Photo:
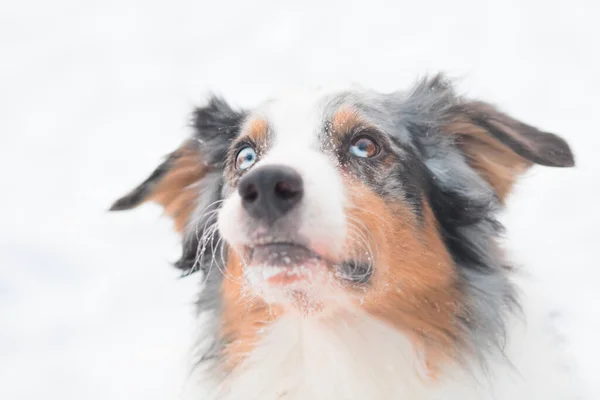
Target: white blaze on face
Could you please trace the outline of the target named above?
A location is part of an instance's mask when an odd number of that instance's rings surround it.
[[[322,152],[319,136],[324,128],[323,103],[307,97],[301,97],[289,102],[273,102],[262,112],[271,124],[273,132],[273,140],[271,149],[260,162],[260,165],[283,165],[293,168],[301,175],[304,183],[304,198],[301,205],[301,215],[299,223],[299,235],[309,240],[311,249],[336,257],[341,253],[345,233],[344,196],[344,188],[335,161],[329,156]]]
[[[250,168],[254,169],[269,165],[280,165],[292,168],[302,176],[304,190],[303,197],[294,215],[297,220],[292,224],[296,231],[291,233],[307,242],[311,251],[332,260],[337,260],[341,256],[345,240],[346,227],[344,186],[335,159],[321,151],[320,136],[323,132],[325,120],[324,109],[327,99],[324,95],[316,93],[293,93],[265,104],[252,114],[250,118],[261,118],[268,122],[271,140],[268,151]],[[224,239],[235,248],[252,245],[251,238],[252,230],[258,229],[243,208],[240,195],[235,191],[225,201],[219,213],[219,230]],[[261,273],[250,273],[254,286],[265,274]],[[267,265],[264,273],[271,271]]]

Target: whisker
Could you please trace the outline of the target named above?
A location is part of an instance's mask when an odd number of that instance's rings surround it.
[[[371,232],[363,222],[356,218],[349,215],[347,217],[349,221],[349,223],[359,224],[361,226],[356,228],[358,228],[362,227],[363,229],[359,231],[366,233],[365,234],[368,238],[373,239],[372,233]],[[379,246],[376,240],[371,240],[369,241],[368,242],[368,246],[371,257],[375,256],[373,255],[379,256]],[[371,243],[373,243],[373,241],[376,247],[376,254],[373,254],[372,248],[371,247]]]
[[[352,271],[349,272],[351,276],[360,280],[367,278],[374,271],[374,260],[375,260],[371,244],[372,240],[367,240],[372,237],[370,232],[362,222],[352,217],[348,217],[349,236],[350,242],[357,246],[352,248],[353,252],[357,253],[360,249],[366,251],[368,262],[368,268],[364,273],[358,274],[357,273],[360,264],[354,264]],[[356,254],[358,259],[362,258],[364,254]],[[376,252],[380,252],[378,248]]]
[[[192,271],[193,272],[198,265],[202,268],[204,257],[206,253],[206,249],[209,242],[214,242],[214,235],[217,229],[216,223],[204,231],[202,236],[199,240],[197,249],[196,253],[196,257]],[[207,283],[206,282],[212,269],[212,263],[208,265],[208,270],[205,274],[205,279],[203,283]]]
[[[375,217],[385,225],[389,225],[389,221],[379,214],[371,210],[365,209],[365,208],[353,205],[347,205],[345,208],[348,210],[357,210],[374,216]]]
[[[243,284],[243,281],[239,280],[238,280],[234,277],[228,274],[227,271],[226,264],[223,259],[224,265],[223,263],[222,269],[218,261],[216,261],[216,265],[219,270],[223,275],[225,278],[234,283],[239,284]],[[212,256],[213,260],[212,261],[214,262],[216,258],[215,249],[213,248]],[[219,244],[224,240],[220,237],[217,242],[216,248],[217,246],[218,248]]]

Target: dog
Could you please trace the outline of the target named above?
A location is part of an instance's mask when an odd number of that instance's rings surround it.
[[[499,243],[503,228],[497,219],[518,177],[534,164],[553,167],[573,167],[575,158],[565,140],[512,118],[491,104],[459,96],[452,82],[442,74],[418,80],[411,89],[384,94],[362,88],[286,92],[251,110],[236,110],[216,96],[192,113],[193,134],[140,185],[112,205],[111,210],[127,210],[150,200],[162,205],[182,237],[183,253],[176,265],[186,276],[197,272],[203,284],[197,305],[203,317],[198,371],[198,399],[255,400],[286,399],[525,400],[576,399],[574,382],[559,350],[545,308],[526,276],[512,265]]]

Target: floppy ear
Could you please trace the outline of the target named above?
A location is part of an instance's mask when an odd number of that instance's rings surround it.
[[[471,167],[475,169],[492,187],[496,192],[501,201],[505,199],[517,177],[533,164],[556,167],[574,167],[574,160],[573,155],[567,143],[561,138],[551,133],[544,132],[510,117],[489,104],[475,101],[460,101],[449,109],[450,120],[443,128],[446,134],[451,135],[455,144],[461,149]]]
[[[226,152],[230,141],[237,135],[243,116],[241,112],[235,111],[219,98],[213,97],[205,107],[197,108],[193,114],[192,125],[194,129],[194,136],[187,140],[176,150],[168,155],[149,177],[130,192],[116,201],[111,207],[110,211],[126,210],[131,209],[147,201],[153,201],[164,207],[166,214],[173,218],[177,232],[183,232],[198,204],[203,204],[203,199],[214,199],[219,193]]]
[[[168,155],[165,161],[158,166],[150,176],[130,192],[116,201],[111,207],[109,211],[118,211],[131,209],[147,201],[153,201],[164,207],[165,213],[174,219],[176,231],[182,232],[193,210],[199,195],[196,184],[202,179],[207,172],[208,166],[204,165],[198,145],[191,140],[187,140],[177,150]]]

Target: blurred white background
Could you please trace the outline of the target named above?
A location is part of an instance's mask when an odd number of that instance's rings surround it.
[[[600,136],[598,132],[600,5],[596,0],[546,1],[501,0],[320,2],[228,1],[39,0],[4,3],[0,12],[0,168],[1,174],[0,221],[0,399],[175,399],[187,374],[187,355],[192,336],[193,306],[198,277],[180,279],[169,263],[178,259],[178,240],[159,208],[148,204],[135,212],[110,214],[105,211],[112,201],[138,183],[188,134],[187,114],[213,90],[240,106],[254,105],[282,87],[292,85],[328,85],[352,81],[384,92],[404,88],[427,72],[445,71],[458,78],[460,90],[493,102],[521,119],[567,138],[577,156],[578,168],[569,170],[534,168],[517,188],[504,219],[509,229],[508,245],[516,259],[542,280],[563,312],[557,320],[565,333],[567,346],[590,399],[600,399],[600,382],[597,378],[600,330],[599,255]]]

